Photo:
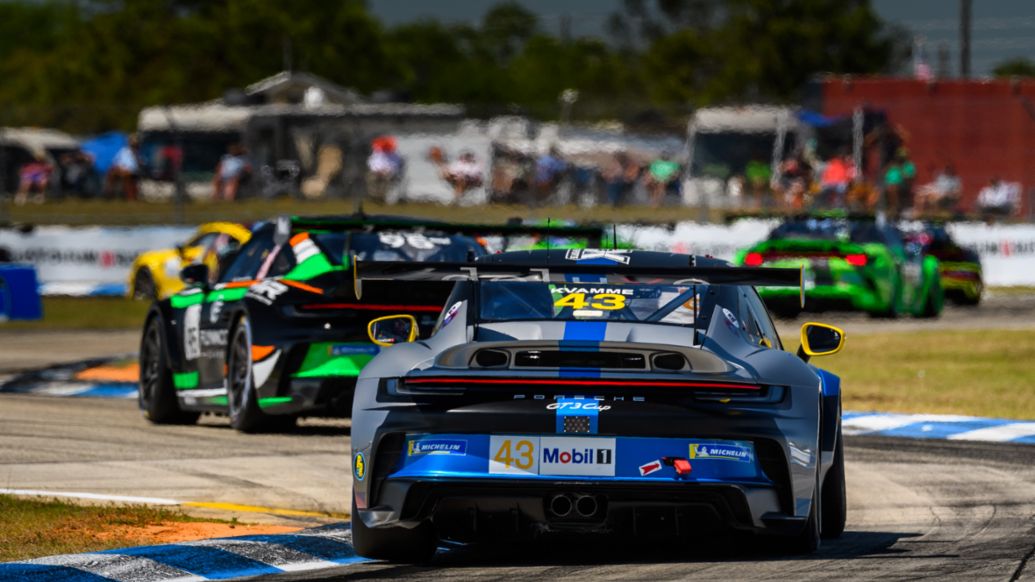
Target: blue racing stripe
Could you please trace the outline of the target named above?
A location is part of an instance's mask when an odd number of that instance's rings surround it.
[[[8,564],[0,564],[0,581],[14,581],[29,580],[43,582],[53,581],[58,582],[110,582],[110,578],[99,576],[73,567],[36,564],[6,563]]]
[[[222,579],[283,573],[281,569],[214,547],[171,544],[167,545],[149,546],[104,551],[99,553],[105,553],[141,557],[197,575],[211,579]]]
[[[339,563],[348,563],[367,560],[356,555],[355,549],[347,542],[331,538],[302,535],[282,534],[275,535],[257,535],[229,538],[235,541],[250,541],[280,545],[296,551],[308,554],[324,560]]]
[[[587,341],[598,342],[603,341],[606,335],[607,321],[566,321],[562,341]]]
[[[75,397],[93,397],[116,398],[128,398],[137,394],[137,385],[134,383],[108,383],[106,384],[96,384],[81,392],[74,394]]]

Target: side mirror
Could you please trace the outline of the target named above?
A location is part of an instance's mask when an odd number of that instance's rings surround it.
[[[821,323],[809,322],[802,325],[800,338],[801,344],[797,353],[798,357],[807,362],[810,357],[836,354],[843,348],[845,340],[845,332],[839,328]]]
[[[379,317],[369,322],[367,329],[370,340],[376,345],[385,347],[400,343],[411,342],[417,339],[418,327],[416,319],[412,315],[402,314]]]
[[[194,263],[183,268],[180,273],[181,280],[188,285],[207,285],[209,270],[208,266],[202,263]]]

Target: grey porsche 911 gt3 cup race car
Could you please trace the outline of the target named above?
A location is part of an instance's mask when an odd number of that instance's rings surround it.
[[[808,363],[810,356],[839,352],[844,342],[843,331],[823,324],[804,324],[798,354],[787,352],[753,286],[800,286],[799,269],[736,268],[715,259],[657,252],[581,249],[506,253],[481,257],[470,263],[357,262],[357,295],[364,281],[457,281],[429,338],[416,340],[416,325],[410,315],[386,316],[369,324],[371,340],[389,346],[369,363],[358,380],[352,414],[353,542],[360,555],[399,561],[420,561],[431,557],[438,541],[483,541],[498,536],[510,539],[554,533],[689,536],[724,531],[779,534],[797,551],[814,551],[822,537],[837,537],[844,529],[846,510],[839,378]]]

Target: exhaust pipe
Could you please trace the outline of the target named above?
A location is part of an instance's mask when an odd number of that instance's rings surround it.
[[[587,495],[579,496],[575,503],[575,510],[578,515],[583,518],[589,518],[594,516],[599,510],[599,505],[595,496]]]
[[[569,496],[562,494],[558,494],[551,498],[548,505],[549,511],[554,515],[558,517],[566,517],[572,512],[573,506],[572,500]]]

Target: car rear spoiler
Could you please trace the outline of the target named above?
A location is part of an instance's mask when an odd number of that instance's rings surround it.
[[[687,285],[697,284],[799,287],[802,307],[804,303],[803,268],[729,267],[639,267],[620,264],[605,265],[573,264],[553,267],[540,264],[521,263],[469,262],[414,262],[364,261],[352,256],[355,295],[358,299],[362,296],[362,281],[445,282],[492,280],[537,281],[553,283],[595,283],[618,284],[634,282],[650,284]]]

